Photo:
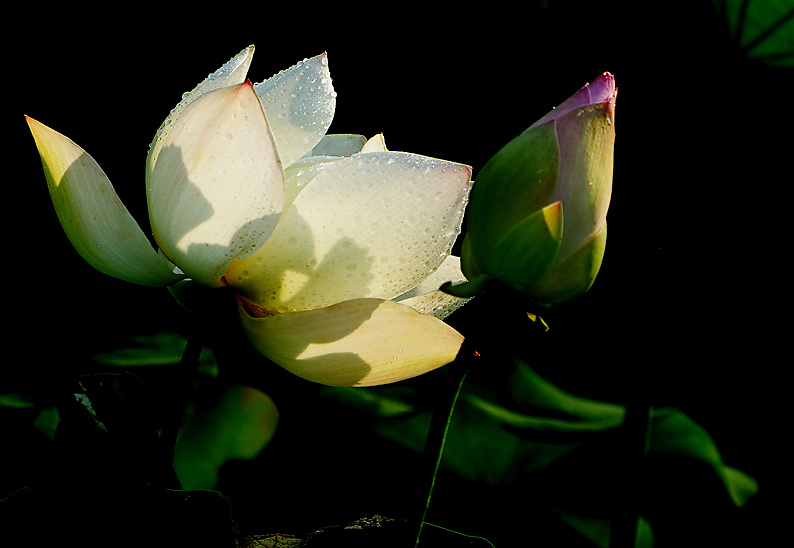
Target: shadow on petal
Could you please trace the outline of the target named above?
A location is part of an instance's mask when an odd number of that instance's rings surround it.
[[[311,381],[334,386],[366,386],[392,383],[419,375],[451,362],[455,358],[464,338],[451,327],[436,318],[419,313],[410,307],[395,302],[377,299],[354,299],[320,309],[261,317],[252,316],[253,309],[240,299],[240,318],[245,332],[257,350],[295,375]]]

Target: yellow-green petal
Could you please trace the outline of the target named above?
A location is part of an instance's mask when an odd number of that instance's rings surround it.
[[[386,384],[417,376],[454,361],[464,338],[455,330],[437,318],[422,314],[410,307],[395,302],[376,299],[354,299],[316,310],[279,314],[267,317],[253,317],[240,306],[240,316],[244,330],[255,347],[265,356],[294,374],[307,380],[333,386],[368,386]]]
[[[489,258],[487,272],[501,281],[519,290],[523,290],[541,279],[553,265],[558,254],[563,234],[563,214],[561,202],[555,202],[530,215],[511,230],[493,250]]]
[[[531,287],[521,289],[539,302],[547,304],[561,304],[585,293],[593,284],[600,268],[605,250],[607,231],[605,222],[601,230],[562,260],[558,260],[548,273],[539,281]]]
[[[106,274],[131,282],[149,286],[167,286],[181,279],[158,254],[119,198],[110,181],[97,162],[80,147],[63,135],[29,117],[27,121],[40,154],[51,198],[60,222],[67,236],[79,254],[96,269]]]

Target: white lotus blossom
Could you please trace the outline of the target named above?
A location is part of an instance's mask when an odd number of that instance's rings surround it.
[[[464,281],[457,256],[450,256],[471,186],[470,167],[424,156],[387,150],[382,136],[326,135],[337,104],[325,54],[308,59],[255,86],[246,79],[254,48],[248,47],[184,96],[157,132],[146,160],[146,187],[150,223],[157,250],[121,202],[110,181],[94,159],[71,140],[35,120],[27,119],[39,150],[53,203],[65,232],[77,251],[93,266],[108,275],[139,284],[171,288],[175,296],[199,285],[207,288],[232,287],[236,293],[242,327],[255,347],[271,360],[303,378],[330,385],[372,385],[397,381],[427,372],[453,360],[464,338],[441,319],[465,301],[436,290],[444,281]]]

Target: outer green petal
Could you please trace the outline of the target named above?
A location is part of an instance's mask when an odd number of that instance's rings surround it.
[[[58,217],[70,241],[81,256],[95,268],[107,274],[127,281],[150,286],[165,286],[181,280],[157,253],[119,198],[109,180],[96,161],[74,142],[31,118],[26,118],[40,154],[51,197]]]
[[[259,248],[275,228],[284,206],[284,175],[270,128],[258,99],[249,82],[238,86],[226,87],[203,95],[187,107],[173,123],[175,127],[161,138],[162,149],[147,170],[147,192],[151,224],[157,242],[164,254],[188,276],[206,285],[217,286],[233,260],[248,256]]]
[[[514,227],[492,252],[489,258],[487,272],[508,285],[520,290],[527,288],[542,278],[555,262],[563,234],[563,214],[560,202],[556,202],[533,214]]]
[[[482,269],[486,266],[491,252],[513,227],[532,214],[556,200],[550,200],[557,181],[559,158],[558,140],[554,124],[550,123],[528,129],[509,143],[492,157],[477,176],[467,211],[469,249],[472,254],[471,260]],[[468,271],[470,259],[464,259],[464,272],[472,279]]]
[[[605,250],[607,232],[605,223],[600,231],[567,257],[556,263],[543,279],[524,291],[540,302],[547,304],[558,304],[568,301],[585,293],[593,284],[600,268]]]
[[[280,314],[270,317],[253,317],[241,307],[240,316],[244,330],[255,347],[268,358],[298,376],[311,381],[334,386],[367,386],[385,384],[407,379],[428,372],[454,360],[464,339],[456,330],[436,318],[419,313],[412,308],[395,302],[375,299],[355,299],[317,310]]]
[[[255,86],[255,90],[261,101],[273,129],[280,156],[285,166],[288,166],[309,152],[319,143],[331,124],[335,110],[336,94],[333,90],[328,64],[327,55],[324,53],[311,59],[307,59]]]

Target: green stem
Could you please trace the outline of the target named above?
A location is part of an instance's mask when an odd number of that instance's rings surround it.
[[[427,474],[429,478],[427,485],[427,492],[418,522],[414,546],[416,548],[419,544],[423,528],[432,496],[436,478],[440,467],[446,440],[456,403],[469,370],[472,364],[472,357],[480,355],[469,349],[465,341],[457,360],[450,366],[445,383],[450,392],[443,394],[443,398],[433,414],[428,432],[424,453],[424,460],[427,466]]]

